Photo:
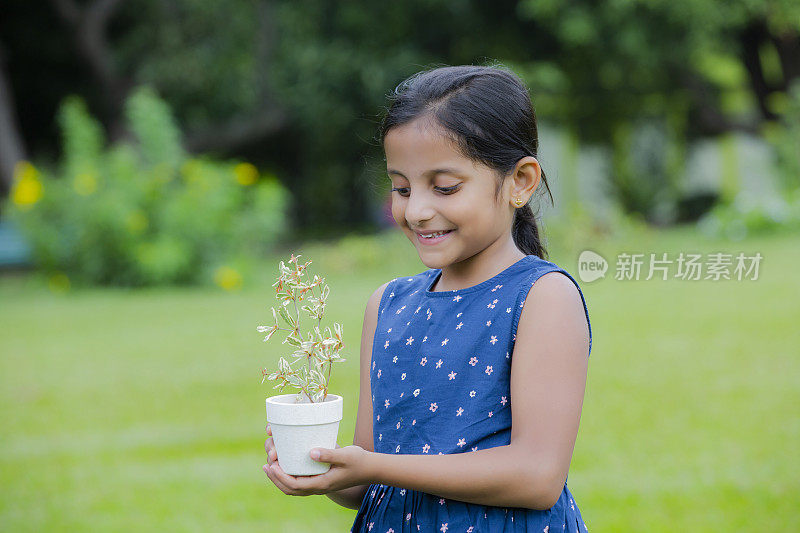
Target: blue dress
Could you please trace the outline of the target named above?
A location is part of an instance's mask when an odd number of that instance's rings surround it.
[[[495,276],[472,287],[448,291],[430,291],[442,273],[440,269],[431,269],[411,277],[394,278],[387,286],[380,301],[370,369],[375,452],[390,454],[446,454],[470,452],[509,444],[511,435],[510,370],[517,325],[526,296],[537,279],[548,272],[559,271],[571,279],[580,292],[589,329],[589,354],[591,350],[591,327],[583,294],[574,278],[555,264],[529,254]],[[493,533],[505,531],[550,533],[587,531],[579,510],[565,482],[561,495],[553,507],[546,510],[482,505],[438,497],[424,492],[381,484],[370,484],[350,532],[395,533],[408,532]]]

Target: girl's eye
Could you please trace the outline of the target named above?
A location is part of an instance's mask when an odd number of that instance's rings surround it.
[[[455,191],[460,185],[455,185],[448,187],[435,187],[435,189],[444,194],[449,194]],[[408,188],[392,188],[391,191],[396,191],[402,196],[406,196],[408,193]]]

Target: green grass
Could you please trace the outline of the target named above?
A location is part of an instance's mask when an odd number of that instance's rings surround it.
[[[272,485],[263,472],[264,397],[278,392],[260,383],[260,366],[276,362],[278,343],[263,344],[255,326],[268,320],[276,261],[265,262],[259,282],[233,294],[210,288],[133,291],[84,289],[53,295],[35,277],[6,276],[0,280],[0,531],[78,530],[261,531],[348,531],[356,511],[340,508],[324,496],[288,497]],[[800,303],[800,251],[798,235],[780,235],[729,242],[707,241],[687,227],[662,232],[631,230],[599,242],[589,236],[551,245],[551,259],[577,276],[576,254],[585,245],[607,257],[612,267],[604,280],[581,284],[589,306],[594,339],[582,420],[568,482],[591,531],[651,531],[800,530],[800,460],[796,451],[800,446]],[[333,292],[328,316],[344,324],[347,362],[338,367],[330,390],[345,395],[345,417],[340,425],[339,444],[351,443],[358,395],[358,347],[365,300],[382,281],[425,269],[402,236],[392,234],[372,239],[350,237],[334,249],[320,243],[297,247],[328,280]],[[760,252],[764,256],[758,281],[614,281],[614,257],[619,252]]]

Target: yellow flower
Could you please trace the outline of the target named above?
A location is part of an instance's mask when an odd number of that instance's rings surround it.
[[[215,271],[214,280],[217,285],[227,291],[238,290],[242,285],[242,275],[236,270],[227,266],[221,266]]]
[[[250,163],[244,162],[236,165],[233,171],[238,182],[240,185],[247,186],[254,184],[257,180],[259,175],[257,168]]]
[[[97,179],[93,173],[84,172],[77,175],[74,180],[73,187],[77,193],[83,196],[88,196],[94,193],[97,188]]]
[[[39,178],[39,174],[36,168],[29,162],[24,160],[17,163],[14,172],[14,184],[12,188],[11,195],[12,202],[23,210],[29,208],[43,197],[43,185]]]
[[[48,286],[52,292],[66,292],[71,288],[71,283],[67,275],[61,272],[55,272],[48,277]]]

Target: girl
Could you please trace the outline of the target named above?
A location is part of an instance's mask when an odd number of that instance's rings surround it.
[[[392,185],[392,216],[429,269],[413,276],[396,278],[376,289],[366,306],[361,347],[361,388],[353,446],[311,450],[312,458],[332,465],[324,475],[292,477],[281,470],[270,438],[266,441],[268,478],[287,495],[325,494],[340,505],[358,510],[351,532],[497,532],[501,531],[586,532],[586,527],[566,482],[581,413],[591,342],[591,328],[583,294],[573,276],[547,259],[529,199],[545,177],[536,158],[538,143],[535,116],[528,91],[519,78],[502,66],[447,66],[417,73],[397,87],[381,127],[380,136]]]

